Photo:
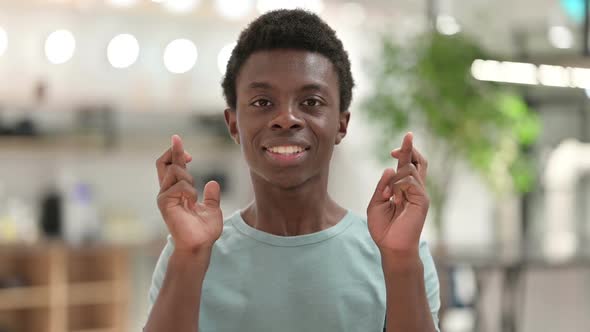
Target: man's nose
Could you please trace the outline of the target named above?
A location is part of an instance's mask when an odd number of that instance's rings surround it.
[[[294,129],[296,130],[304,128],[304,122],[300,115],[298,110],[293,106],[286,106],[279,109],[276,115],[272,120],[270,124],[271,129]]]

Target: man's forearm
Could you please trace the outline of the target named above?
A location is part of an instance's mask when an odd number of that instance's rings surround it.
[[[163,332],[167,331],[190,332],[196,332],[198,328],[200,301],[203,282],[210,258],[211,252],[209,249],[195,254],[188,254],[175,252],[170,256],[165,277],[157,298],[150,313],[144,332]]]
[[[386,301],[387,305],[386,316],[386,332],[434,332],[436,331],[428,303],[424,281],[424,268],[418,254],[414,255],[401,255],[382,253],[382,263],[386,287]]]

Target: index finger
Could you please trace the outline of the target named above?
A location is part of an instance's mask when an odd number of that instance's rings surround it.
[[[169,147],[156,161],[156,166],[158,175],[159,183],[161,184],[165,175],[167,167],[172,164],[172,147]],[[189,153],[185,151],[184,155],[185,161],[187,164],[191,162],[192,161],[192,157]]]
[[[397,168],[398,170],[408,164],[411,163],[412,159],[413,141],[413,134],[409,131],[404,137],[401,148],[400,149],[400,154],[398,160],[398,164]]]
[[[173,135],[171,139],[172,143],[172,163],[178,165],[182,167],[186,167],[186,164],[184,156],[185,152],[184,151],[182,139],[177,135]]]
[[[415,146],[412,151],[412,162],[416,167],[420,176],[422,183],[426,180],[428,166],[428,162],[424,156],[420,152]],[[400,154],[400,149],[395,149],[391,152],[391,156],[399,160]]]
[[[172,147],[171,147],[166,150],[165,151],[156,161],[157,166],[167,166],[171,164],[172,164]],[[188,163],[192,161],[192,157],[189,153],[185,151],[184,154],[185,162]]]

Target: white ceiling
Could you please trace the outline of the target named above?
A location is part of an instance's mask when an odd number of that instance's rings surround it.
[[[165,108],[174,100],[176,107],[189,108],[198,105],[209,110],[222,107],[219,86],[221,75],[215,67],[217,51],[226,43],[234,40],[243,26],[257,14],[253,11],[249,17],[235,23],[225,20],[214,11],[211,0],[202,0],[199,9],[188,15],[174,15],[167,13],[158,5],[147,0],[141,0],[140,5],[129,9],[117,10],[105,5],[103,0],[0,0],[0,25],[10,31],[8,52],[0,60],[0,76],[11,77],[11,85],[0,85],[0,96],[25,100],[30,97],[33,82],[41,78],[50,80],[55,97],[71,104],[70,96],[78,96],[81,103],[109,99],[146,108]],[[474,36],[498,56],[515,57],[520,46],[513,38],[514,30],[524,30],[529,39],[526,47],[533,56],[576,55],[578,50],[556,50],[548,43],[546,31],[550,23],[571,25],[559,7],[558,0],[443,0],[440,11],[455,16],[466,32]],[[348,26],[346,21],[338,21],[336,13],[344,1],[324,0],[326,8],[322,15],[341,35],[353,58],[353,69],[362,67],[361,57],[370,54],[369,37],[374,36],[371,31],[385,29],[408,35],[425,28],[427,0],[376,0],[356,1],[365,5],[368,16],[367,22],[359,27]],[[199,48],[198,67],[189,75],[173,76],[163,70],[160,54],[162,49],[172,38],[185,37],[194,40]],[[57,28],[69,28],[80,36],[79,52],[72,62],[62,66],[48,66],[42,55],[43,40],[48,33]],[[123,32],[133,33],[140,41],[142,49],[138,63],[128,70],[118,71],[112,69],[105,60],[104,50],[110,37]]]
[[[455,16],[465,31],[476,36],[489,47],[503,53],[514,51],[513,33],[515,29],[525,31],[535,39],[533,46],[533,51],[540,47],[543,52],[551,51],[551,48],[545,37],[547,27],[550,23],[571,25],[574,29],[580,28],[573,25],[564,14],[559,5],[559,0],[435,0],[442,12]],[[166,18],[173,20],[212,18],[218,18],[220,23],[226,22],[215,12],[213,0],[200,0],[200,4],[196,10],[188,15],[176,16],[165,11],[160,5],[148,0],[137,0],[138,4],[128,9],[114,9],[107,4],[109,0],[0,0],[0,11],[4,7],[38,8],[42,7],[50,9],[63,8],[74,11],[100,13],[114,12],[132,16],[136,15]],[[409,20],[422,27],[425,22],[427,3],[431,0],[355,0],[366,7],[371,21],[384,21],[393,29],[407,29]],[[338,6],[352,0],[323,0],[326,8],[322,16],[328,17],[334,13]],[[253,9],[250,15],[239,22],[243,24],[247,22],[258,14]]]

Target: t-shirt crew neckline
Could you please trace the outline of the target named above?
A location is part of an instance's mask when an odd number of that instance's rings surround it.
[[[348,210],[342,219],[336,224],[318,232],[308,234],[293,236],[280,236],[261,231],[251,226],[244,221],[239,210],[238,210],[230,218],[232,225],[239,231],[245,235],[257,241],[275,246],[290,247],[302,246],[321,242],[329,239],[339,234],[349,227],[352,223],[353,219],[352,212]]]

